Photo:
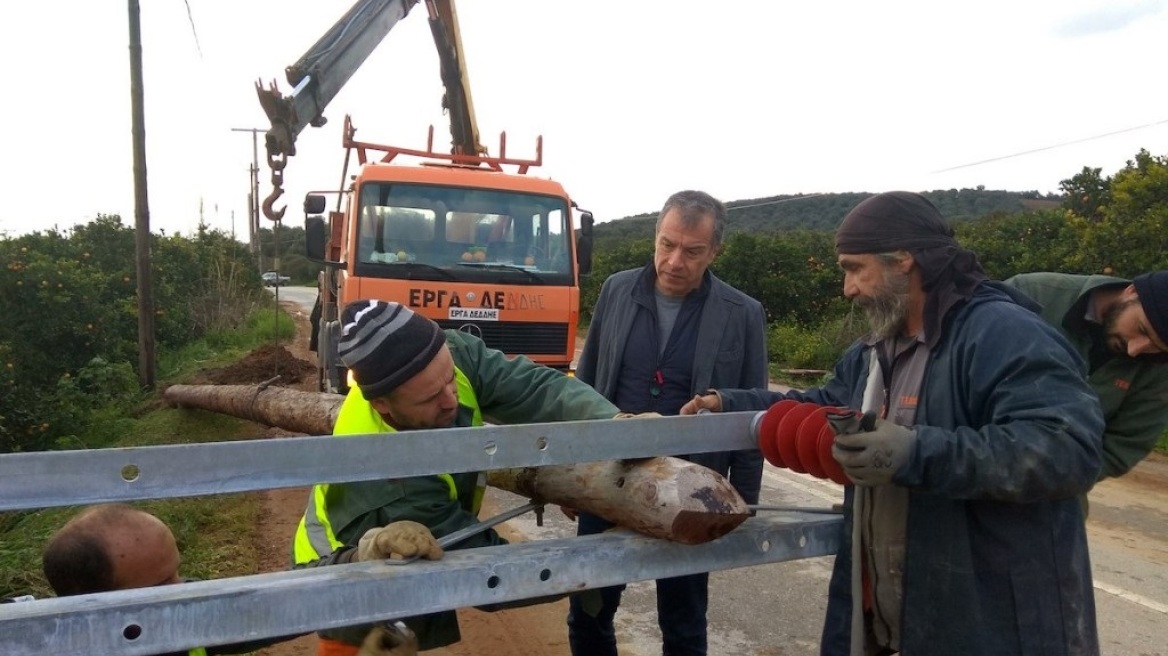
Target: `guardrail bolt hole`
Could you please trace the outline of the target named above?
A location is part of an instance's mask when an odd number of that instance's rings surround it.
[[[136,624],[130,624],[125,627],[122,633],[124,638],[131,641],[138,639],[142,633],[142,628]]]
[[[140,470],[138,466],[133,464],[127,464],[121,470],[121,475],[124,481],[129,482],[133,482],[137,480],[140,474]]]
[[[550,570],[546,568],[541,570],[539,577],[541,581],[549,581],[551,574]]]
[[[488,578],[487,584],[488,588],[494,589],[500,584],[500,580],[498,576],[493,575]]]

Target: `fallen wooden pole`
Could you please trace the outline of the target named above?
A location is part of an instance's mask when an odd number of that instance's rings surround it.
[[[733,487],[720,475],[707,468],[674,457],[655,457],[635,460],[595,462],[493,471],[488,474],[488,485],[546,503],[560,505],[594,514],[618,525],[651,536],[689,544],[700,544],[723,536],[749,517],[749,509]],[[306,392],[277,387],[237,385],[173,385],[165,391],[164,398],[173,405],[203,409],[311,435],[329,435],[344,397],[335,394]],[[647,418],[614,421],[653,421]]]
[[[644,534],[687,544],[701,544],[725,535],[749,517],[749,508],[725,478],[708,468],[673,457],[655,457],[630,461],[606,461],[557,466],[501,470],[488,472],[488,485],[547,503],[554,503],[594,514],[616,524]]]
[[[327,435],[331,433],[344,396],[336,394],[300,391],[281,387],[257,385],[173,385],[164,390],[164,399],[175,406],[195,408],[224,414],[308,435]]]

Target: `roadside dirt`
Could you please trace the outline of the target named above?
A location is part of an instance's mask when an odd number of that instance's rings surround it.
[[[568,654],[565,620],[567,612],[566,599],[552,604],[492,613],[468,609],[458,611],[463,640],[455,646],[425,652],[437,656],[475,656],[488,655],[559,656]],[[315,354],[308,350],[308,316],[291,302],[282,304],[295,320],[297,334],[292,342],[258,349],[236,364],[220,370],[204,372],[208,382],[219,384],[247,384],[267,381],[278,373],[282,380],[276,384],[306,391],[316,391]],[[288,568],[291,541],[308,499],[308,487],[264,491],[256,548],[261,557],[257,568],[263,572],[284,570]],[[317,637],[309,635],[258,651],[259,656],[311,656],[317,653]],[[482,516],[491,516],[500,510],[488,491]],[[300,435],[274,428],[266,428],[263,434],[270,439]],[[513,541],[522,538],[504,524],[499,529],[501,534]]]

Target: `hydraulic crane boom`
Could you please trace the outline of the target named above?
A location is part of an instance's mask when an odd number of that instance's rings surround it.
[[[471,97],[468,74],[463,52],[456,12],[453,0],[426,0],[431,29],[439,57],[441,76],[446,91],[443,100],[443,107],[449,112],[452,141],[452,153],[460,155],[478,155],[486,152],[485,147],[481,145]]]
[[[271,123],[265,141],[274,190],[263,203],[264,214],[273,221],[282,218],[285,208],[273,209],[273,204],[282,194],[282,172],[289,157],[295,155],[295,138],[309,125],[319,127],[325,124],[324,109],[394,26],[404,18],[419,0],[358,0],[351,9],[293,65],[286,69],[286,80],[294,88],[289,96],[281,95],[274,81],[267,89],[260,81],[256,86],[260,102]],[[479,139],[453,0],[425,0],[431,30],[439,56],[442,81],[446,89],[442,106],[449,112],[452,138],[452,154],[476,155],[486,152]]]

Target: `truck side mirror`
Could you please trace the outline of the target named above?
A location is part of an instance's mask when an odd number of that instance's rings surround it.
[[[309,194],[305,196],[304,205],[304,211],[306,215],[317,215],[321,214],[325,211],[326,203],[325,196],[313,194]]]
[[[580,230],[576,246],[578,271],[581,276],[591,275],[592,263],[593,241],[593,231],[594,219],[592,213],[584,210],[580,215]]]
[[[305,232],[306,254],[308,258],[317,261],[325,261],[325,252],[328,236],[327,228],[323,217],[319,216],[310,216],[305,219]],[[323,197],[320,197],[323,203]]]

